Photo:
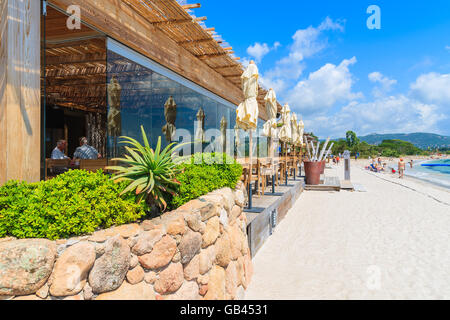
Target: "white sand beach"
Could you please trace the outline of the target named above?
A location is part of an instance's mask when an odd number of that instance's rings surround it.
[[[245,298],[250,299],[450,299],[450,191],[411,178],[399,179],[397,175],[371,173],[359,167],[367,164],[368,160],[359,160],[356,164],[352,161],[351,182],[361,184],[368,192],[333,192],[305,191],[272,235],[254,257],[254,276]],[[342,164],[326,170],[326,175],[344,177],[344,168]]]

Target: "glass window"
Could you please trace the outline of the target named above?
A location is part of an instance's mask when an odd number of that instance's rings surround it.
[[[123,153],[123,148],[118,142],[118,137],[122,135],[133,137],[139,141],[141,137],[140,128],[142,124],[150,138],[151,144],[154,148],[160,135],[163,147],[175,139],[174,132],[178,129],[185,129],[193,139],[195,135],[195,123],[197,119],[197,114],[201,107],[204,113],[204,130],[213,129],[220,130],[222,118],[227,128],[234,128],[235,107],[224,100],[198,88],[188,83],[184,78],[177,82],[169,72],[164,75],[153,69],[164,72],[145,58],[130,50],[122,48],[120,54],[112,50],[107,50],[107,58],[108,70],[107,75],[108,99],[108,157],[115,157]],[[219,131],[210,135],[211,139],[207,142],[212,142],[220,138]]]

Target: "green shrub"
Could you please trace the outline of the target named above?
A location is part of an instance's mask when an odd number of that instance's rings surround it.
[[[242,174],[242,166],[238,164],[231,158],[224,154],[219,153],[199,154],[191,155],[191,162],[182,164],[180,166],[181,173],[176,177],[180,184],[175,192],[177,193],[172,199],[170,203],[170,208],[175,209],[190,201],[217,189],[228,187],[234,189]],[[216,163],[214,160],[222,156],[223,163]]]
[[[114,171],[118,174],[112,177],[115,182],[128,181],[129,185],[124,189],[122,193],[134,191],[137,196],[139,204],[144,198],[149,205],[156,204],[163,212],[167,206],[167,198],[175,194],[175,189],[178,183],[174,178],[178,172],[177,166],[172,160],[171,156],[180,145],[174,146],[176,143],[171,143],[161,151],[161,137],[158,138],[157,145],[155,151],[151,148],[143,126],[141,126],[141,133],[144,144],[143,145],[133,138],[124,136],[120,137],[122,139],[121,144],[128,144],[125,147],[127,153],[124,158],[117,158],[112,160],[120,161],[125,166],[112,166],[107,168]]]
[[[52,239],[65,238],[92,232],[99,228],[107,228],[111,226],[129,223],[135,221],[146,214],[144,204],[137,204],[134,195],[130,193],[120,196],[119,195],[129,183],[116,184],[100,171],[96,173],[91,173],[81,170],[72,170],[50,180],[37,183],[30,183],[11,181],[0,188],[0,237],[9,236],[20,238],[45,238]]]

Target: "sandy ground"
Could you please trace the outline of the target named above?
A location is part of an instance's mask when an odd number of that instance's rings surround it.
[[[246,294],[246,299],[450,299],[450,192],[419,181],[408,179],[401,180],[392,175],[370,173],[358,167],[368,160],[358,160],[357,164],[352,165],[352,181],[363,185],[367,192],[327,192],[305,191],[254,258],[254,276]],[[343,177],[343,163],[326,171],[326,175]]]

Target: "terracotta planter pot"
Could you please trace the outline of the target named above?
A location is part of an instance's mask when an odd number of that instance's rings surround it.
[[[306,184],[311,185],[316,185],[320,184],[320,176],[322,168],[322,162],[316,162],[304,161],[304,167],[306,179]]]
[[[325,166],[325,161],[321,161],[321,174],[325,173],[324,172]]]

